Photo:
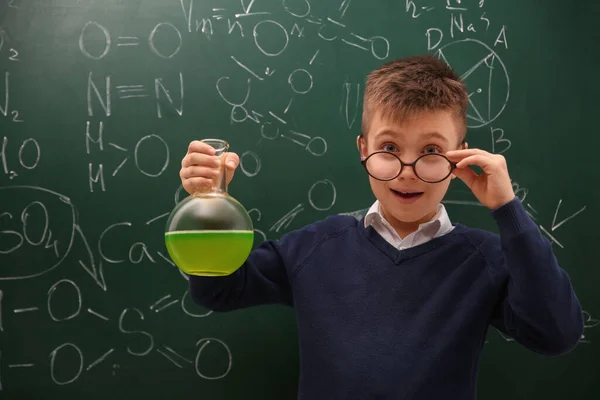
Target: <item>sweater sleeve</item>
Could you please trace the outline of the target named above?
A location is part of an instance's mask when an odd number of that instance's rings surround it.
[[[567,274],[559,265],[549,242],[541,233],[538,227],[527,214],[519,199],[515,199],[491,212],[499,228],[501,247],[501,253],[492,260],[496,268],[501,268],[508,272],[508,278],[493,314],[492,325],[526,347],[540,354],[555,355],[566,353],[573,349],[582,337],[584,325],[582,310]]]
[[[230,275],[219,277],[209,277],[189,275],[189,283],[190,295],[196,303],[214,311],[222,312],[266,304],[277,304],[292,305],[292,299],[291,290],[279,243],[272,240],[267,240],[250,253],[249,257],[241,267]]]
[[[218,277],[189,276],[189,285],[190,295],[195,302],[213,311],[222,312],[268,304],[278,304],[293,306],[293,299],[290,280],[290,275],[295,267],[311,254],[315,246],[315,241],[318,237],[318,222],[288,233],[279,240],[268,240],[252,251],[243,265],[231,275]]]

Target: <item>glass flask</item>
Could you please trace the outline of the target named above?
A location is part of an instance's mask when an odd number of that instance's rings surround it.
[[[229,275],[241,267],[247,258],[253,246],[254,232],[250,216],[241,203],[227,193],[225,159],[230,145],[225,141],[217,139],[204,139],[203,142],[213,147],[216,151],[216,155],[220,160],[219,174],[210,185],[204,186],[177,204],[169,216],[165,231],[165,242],[169,255],[176,265],[186,274],[202,276],[224,276]]]

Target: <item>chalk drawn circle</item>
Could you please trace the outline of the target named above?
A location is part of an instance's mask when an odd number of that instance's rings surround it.
[[[47,297],[47,309],[50,316],[53,321],[58,322],[69,320],[77,317],[80,313],[82,305],[82,297],[81,292],[77,285],[73,281],[66,279],[62,279],[57,282],[48,290]],[[58,288],[62,284],[69,284],[74,288],[77,300],[77,306],[75,311],[65,317],[58,318],[54,314],[52,310],[52,299],[54,294]]]
[[[240,167],[242,171],[245,175],[249,177],[253,177],[257,175],[260,171],[261,167],[261,160],[258,155],[254,152],[250,151],[245,151],[242,155],[240,159]],[[248,158],[251,158],[254,162],[254,167],[252,171],[247,168]]]
[[[371,38],[370,37],[370,42],[371,52],[374,57],[380,60],[382,60],[386,59],[389,55],[390,46],[389,41],[384,37],[380,36],[376,36]],[[383,41],[385,47],[385,51],[383,56],[380,56],[376,51],[375,44],[377,40]]]
[[[264,20],[259,22],[254,26],[253,33],[254,40],[255,44],[260,51],[264,54],[268,56],[277,56],[283,53],[284,50],[286,49],[289,42],[289,38],[288,34],[286,30],[282,25],[277,22],[270,20]],[[259,42],[259,36],[258,29],[262,24],[267,24],[272,25],[278,29],[278,31],[283,32],[284,42],[283,46],[274,46],[277,47],[282,47],[277,51],[267,51],[265,48],[265,42],[261,45]],[[271,29],[271,34],[265,34],[261,35],[261,38],[269,38],[271,39],[275,37],[275,35]]]
[[[39,144],[34,138],[29,138],[24,141],[19,150],[18,156],[20,164],[23,168],[30,170],[35,169],[39,163],[41,156],[41,150]],[[34,146],[35,152],[35,161],[29,165],[25,163],[23,155],[24,152],[27,148],[30,143]]]
[[[244,100],[240,103],[234,103],[228,100],[223,94],[220,88],[220,85],[221,81],[231,79],[228,77],[220,77],[217,81],[216,83],[216,87],[217,91],[222,99],[228,104],[232,106],[244,106],[248,99],[250,94],[250,88],[251,82],[249,78],[247,81],[247,89],[246,94]]]
[[[329,179],[325,179],[316,182],[312,185],[309,191],[308,195],[308,199],[310,204],[315,210],[322,211],[326,211],[332,208],[336,201],[336,189],[333,183]],[[318,185],[325,185],[331,188],[332,194],[332,198],[331,202],[328,206],[322,207],[318,207],[315,203],[313,196],[313,192]]]
[[[50,354],[50,363],[51,379],[58,385],[64,385],[69,384],[73,382],[78,379],[82,372],[84,363],[83,359],[83,355],[80,349],[75,345],[71,343],[64,343],[53,350]],[[55,363],[56,357],[59,351],[60,350],[67,347],[72,347],[77,353],[79,364],[77,372],[71,379],[64,381],[60,381],[56,378],[55,373]]]
[[[469,110],[467,116],[467,127],[472,128],[484,127],[497,119],[503,112],[508,102],[510,95],[510,78],[505,65],[497,53],[484,43],[478,40],[468,38],[448,43],[438,49],[434,54],[453,68],[461,75],[461,79],[469,86],[470,81],[473,87],[482,89],[481,91],[475,90],[469,99]]]
[[[264,123],[266,124],[261,125],[261,136],[266,139],[271,140],[273,140],[279,137],[279,131],[280,133],[279,127],[276,127],[276,130],[274,135],[269,135],[266,133],[265,132],[265,125],[273,125],[269,122]]]
[[[216,380],[224,378],[230,371],[232,367],[232,354],[228,346],[222,341],[218,339],[214,338],[206,338],[198,341],[196,345],[201,345],[196,356],[195,361],[195,369],[197,374],[201,377],[208,380]],[[228,360],[228,364],[225,372],[220,375],[213,376],[209,376],[204,374],[200,372],[198,364],[200,357],[206,346],[207,346],[213,342],[222,346],[225,350],[227,354]]]
[[[290,74],[288,78],[288,82],[294,92],[298,94],[306,94],[312,89],[313,85],[313,77],[309,72],[304,69],[296,69]],[[307,84],[305,82],[304,84],[306,87],[302,90],[298,88],[299,84],[297,82],[302,79],[301,75],[304,75],[308,81]]]
[[[320,156],[324,155],[327,151],[327,142],[321,137],[313,137],[309,142],[306,147],[307,151],[311,154],[315,156]],[[316,143],[320,143],[321,144],[316,144]],[[317,151],[317,150],[321,150],[322,151]],[[318,148],[321,147],[321,149]]]
[[[202,314],[196,314],[189,311],[187,306],[185,304],[185,299],[190,297],[189,294],[189,289],[184,292],[180,302],[181,306],[182,309],[185,314],[191,317],[197,318],[201,318],[206,317],[212,314],[213,312],[212,310],[208,310],[208,311]]]
[[[43,262],[34,264],[38,267],[38,272],[27,273],[17,276],[5,276],[6,270],[0,268],[0,281],[7,280],[18,280],[38,277],[55,269],[64,261],[71,251],[74,241],[76,232],[81,232],[76,219],[76,211],[74,206],[68,197],[49,189],[33,186],[16,186],[0,187],[0,208],[2,208],[2,199],[7,199],[9,195],[7,191],[15,190],[26,192],[19,196],[24,197],[31,192],[38,194],[50,195],[57,202],[54,204],[63,204],[67,206],[65,213],[69,214],[70,218],[61,218],[61,223],[70,227],[68,231],[68,236],[61,236],[53,230],[54,235],[52,242],[57,241],[56,247],[51,246],[48,249],[44,243],[45,250],[58,252],[55,256],[56,261],[50,263],[50,267],[44,268]],[[17,251],[26,241],[22,241],[19,247],[12,248],[10,252]],[[58,250],[58,246],[63,245],[65,249],[62,255]],[[42,203],[47,207],[48,201]],[[0,258],[0,263],[5,264]],[[49,218],[53,215],[49,212]],[[38,248],[42,248],[41,244]]]
[[[302,18],[306,17],[310,14],[311,8],[311,6],[308,0],[302,0],[303,4],[304,2],[306,7],[306,12],[303,14],[292,12],[287,4],[289,0],[283,0],[283,5],[286,11],[287,12],[293,16],[300,18]]]
[[[231,121],[238,123],[241,123],[245,121],[249,116],[248,111],[241,105],[233,105],[231,111]],[[241,119],[237,118],[236,115],[238,110],[241,110],[239,114],[243,116]]]
[[[151,32],[148,41],[151,51],[158,56],[165,59],[169,59],[172,58],[180,51],[182,43],[182,36],[179,30],[175,26],[170,23],[164,22],[160,22],[162,23],[157,24]],[[170,27],[173,31],[174,30],[176,34],[178,39],[178,43],[175,49],[169,54],[165,54],[156,48],[155,40],[155,36],[158,30],[157,29],[162,26]]]
[[[108,53],[110,49],[111,41],[110,35],[107,29],[101,25],[94,21],[88,21],[83,27],[80,34],[79,41],[79,46],[82,53],[87,57],[95,60],[99,60],[105,57]],[[105,46],[102,52],[99,56],[95,56],[88,52],[85,46],[84,41],[84,35],[89,26],[94,26],[101,30],[105,38]]]
[[[170,155],[168,146],[164,139],[159,136],[155,134],[151,134],[140,139],[136,145],[134,153],[135,164],[139,171],[143,174],[150,177],[157,177],[161,175],[166,169],[169,163],[170,159]],[[150,139],[157,139],[164,146],[166,155],[164,163],[159,172],[155,173],[151,173],[144,170],[139,164],[139,151],[141,144]],[[152,157],[153,160],[157,157]]]

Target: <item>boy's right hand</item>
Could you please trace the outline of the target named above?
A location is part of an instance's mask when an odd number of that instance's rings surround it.
[[[202,187],[213,184],[220,171],[220,160],[215,154],[214,148],[200,141],[192,141],[189,145],[187,153],[182,160],[182,167],[180,171],[180,176],[184,190],[190,194],[192,194]],[[239,164],[239,157],[236,153],[228,152],[223,160],[226,164],[226,174],[227,186],[231,182],[236,168]]]

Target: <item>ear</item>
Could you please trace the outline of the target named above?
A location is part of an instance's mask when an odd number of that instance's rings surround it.
[[[361,158],[365,158],[367,155],[367,145],[365,139],[363,135],[358,135],[356,141],[357,147],[359,151]]]

